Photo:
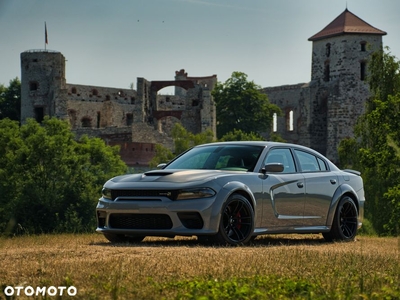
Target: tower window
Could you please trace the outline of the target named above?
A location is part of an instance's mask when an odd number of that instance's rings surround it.
[[[71,92],[72,94],[76,94],[77,92],[77,91],[76,87],[72,87]]]
[[[361,51],[364,52],[366,51],[366,42],[362,42],[360,43],[361,49]]]
[[[366,78],[366,63],[367,62],[363,61],[361,62],[360,63],[360,78],[363,82]]]
[[[328,43],[326,45],[326,57],[329,57],[331,52],[331,45],[332,44]]]
[[[30,91],[36,91],[38,90],[38,86],[39,86],[37,82],[31,82],[30,81],[29,86]]]
[[[97,96],[98,95],[98,91],[95,89],[92,90],[92,95]]]

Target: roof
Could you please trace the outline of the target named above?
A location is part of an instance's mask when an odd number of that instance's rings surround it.
[[[352,13],[346,8],[344,12],[342,13],[322,30],[308,39],[310,41],[315,41],[334,36],[346,34],[365,34],[382,35],[386,35],[386,32],[376,28],[372,26],[358,17]]]

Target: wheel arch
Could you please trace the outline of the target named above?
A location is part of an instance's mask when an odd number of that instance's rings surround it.
[[[341,184],[343,185],[339,186],[337,190],[336,190],[331,202],[327,219],[327,226],[331,226],[332,225],[336,210],[339,203],[341,199],[345,196],[349,196],[354,202],[357,208],[357,211],[359,215],[360,213],[360,207],[359,200],[357,194],[353,188],[350,185],[346,184]]]
[[[219,191],[218,196],[219,199],[216,201],[220,204],[214,206],[212,214],[212,220],[215,220],[215,226],[219,226],[219,222],[221,213],[221,209],[224,204],[232,194],[238,194],[246,198],[249,202],[252,208],[255,216],[256,214],[256,201],[254,196],[250,188],[245,184],[241,182],[236,181],[232,181],[225,184],[223,188]]]

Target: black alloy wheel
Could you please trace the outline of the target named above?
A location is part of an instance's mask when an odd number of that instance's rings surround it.
[[[218,243],[233,245],[241,245],[249,242],[252,236],[254,228],[254,211],[248,200],[244,196],[237,194],[233,194],[227,200],[222,209],[221,217],[218,234],[215,237]]]
[[[357,233],[358,227],[358,211],[353,199],[348,196],[344,196],[340,201],[336,211],[332,226],[331,231],[323,234],[324,238],[328,241],[338,240],[339,241],[353,241]]]

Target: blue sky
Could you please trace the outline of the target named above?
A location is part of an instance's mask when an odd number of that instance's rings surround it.
[[[44,23],[47,23],[48,41],[47,49],[62,52],[66,59],[66,75],[68,83],[123,88],[129,88],[132,81],[136,87],[136,77],[143,77],[149,80],[173,80],[177,70],[185,69],[189,76],[208,76],[216,74],[221,82],[229,78],[234,70],[248,74],[248,79],[263,87],[306,82],[310,80],[312,43],[307,40],[327,25],[348,7],[350,11],[371,25],[387,32],[383,39],[384,45],[389,46],[393,55],[400,58],[400,1],[396,0],[252,0],[44,0],[0,0],[0,84],[8,85],[10,80],[20,76],[20,53],[31,49],[44,49]]]

